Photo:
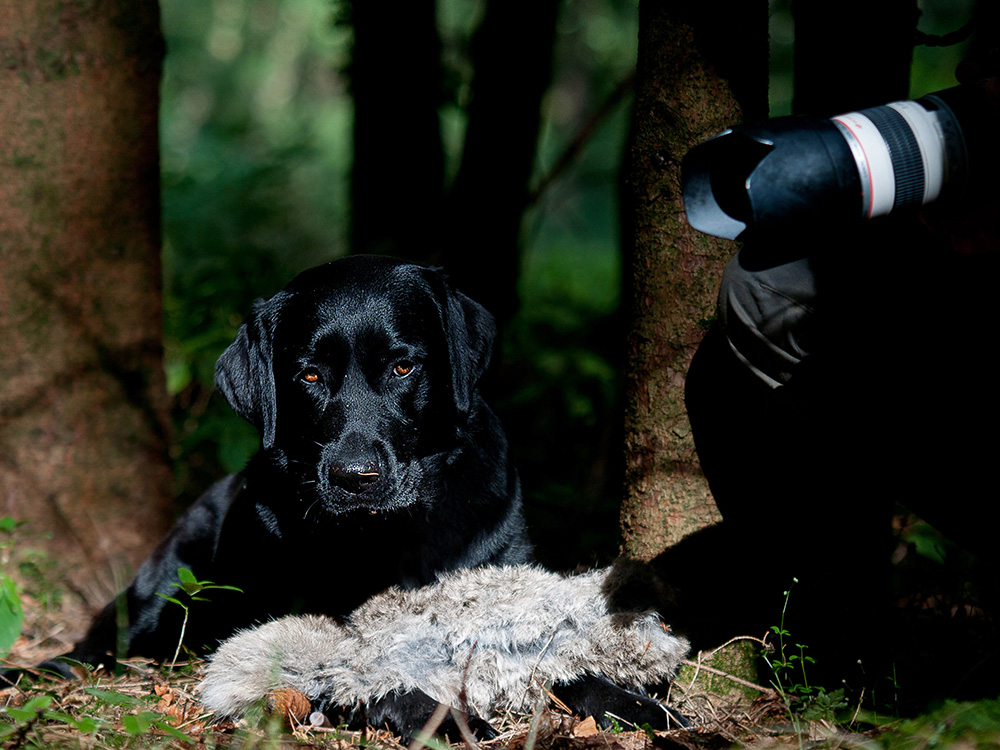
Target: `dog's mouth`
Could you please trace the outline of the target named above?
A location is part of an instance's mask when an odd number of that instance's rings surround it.
[[[338,487],[349,494],[360,495],[367,492],[377,486],[383,474],[372,466],[362,471],[346,471],[337,467],[332,467],[329,473],[332,485]]]
[[[372,487],[381,475],[377,472],[366,472],[358,475],[358,479],[356,492],[360,493],[365,491]]]
[[[338,492],[332,493],[321,500],[322,505],[331,513],[338,516],[359,513],[374,516],[391,515],[410,507],[418,501],[412,493],[388,492],[374,489],[356,493]]]
[[[349,472],[333,467],[321,471],[317,485],[320,503],[327,512],[336,515],[359,513],[370,515],[388,515],[405,509],[419,502],[422,495],[417,490],[421,483],[422,472],[418,461],[401,465],[391,461],[380,461],[378,467],[367,467],[363,470]]]

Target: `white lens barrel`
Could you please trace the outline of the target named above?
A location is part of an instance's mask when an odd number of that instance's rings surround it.
[[[895,199],[895,181],[891,156],[885,141],[874,124],[869,118],[858,112],[853,112],[831,118],[847,142],[855,159],[861,180],[862,192],[863,216],[867,218],[888,214],[892,209]]]
[[[938,115],[927,110],[916,101],[902,101],[887,105],[901,114],[908,124],[918,144],[923,167],[924,179],[924,189],[922,204],[928,203],[940,197],[947,171],[946,156],[944,145],[945,138]]]
[[[838,116],[832,120],[847,142],[855,159],[862,185],[862,215],[869,218],[888,214],[895,209],[922,205],[937,198],[941,192],[947,168],[943,132],[937,116],[915,101],[904,101]]]

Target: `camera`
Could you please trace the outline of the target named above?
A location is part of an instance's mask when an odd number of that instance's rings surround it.
[[[744,240],[761,233],[814,229],[916,209],[935,201],[968,197],[972,192],[988,189],[987,175],[997,167],[995,143],[1000,137],[985,91],[979,86],[966,85],[940,91],[915,100],[896,102],[828,118],[788,116],[730,129],[692,148],[682,161],[682,188],[687,219],[694,229],[719,237]]]

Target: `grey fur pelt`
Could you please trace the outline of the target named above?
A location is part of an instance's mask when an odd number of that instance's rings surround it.
[[[413,590],[389,589],[366,602],[341,624],[319,616],[289,616],[237,634],[222,644],[210,661],[201,687],[203,702],[220,717],[237,717],[276,688],[294,688],[317,705],[348,705],[375,700],[392,692],[421,691],[441,702],[457,706],[463,686],[468,706],[484,716],[496,708],[529,709],[545,682],[571,682],[586,675],[600,675],[623,687],[636,689],[671,679],[689,647],[686,640],[671,633],[653,611],[639,607],[621,609],[608,603],[617,569],[610,567],[568,577],[526,565],[509,567],[485,567],[444,575],[436,584]]]

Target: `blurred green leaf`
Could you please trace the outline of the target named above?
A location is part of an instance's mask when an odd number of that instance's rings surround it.
[[[126,732],[134,736],[145,734],[149,731],[152,726],[154,721],[158,718],[157,714],[150,712],[140,712],[135,714],[127,714],[122,717],[122,724]]]
[[[21,633],[23,622],[23,612],[17,587],[14,581],[8,575],[0,575],[0,657],[6,656]]]
[[[27,522],[23,521],[17,521],[11,517],[3,516],[5,517],[0,517],[0,532],[11,533]]]
[[[928,524],[924,523],[916,523],[906,529],[901,535],[903,540],[914,545],[915,550],[920,556],[941,564],[945,564],[949,543],[941,534]]]

